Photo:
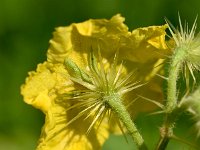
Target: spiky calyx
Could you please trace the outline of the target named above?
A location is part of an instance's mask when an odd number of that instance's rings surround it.
[[[129,132],[139,149],[146,149],[143,138],[138,131],[123,103],[123,98],[125,94],[143,85],[138,82],[134,82],[134,72],[130,72],[129,74],[125,75],[122,70],[124,69],[122,63],[118,66],[117,62],[118,58],[118,52],[114,55],[113,63],[106,70],[106,66],[107,65],[103,64],[103,60],[100,51],[96,51],[96,57],[94,51],[91,51],[88,60],[88,68],[87,72],[77,66],[75,62],[74,62],[68,58],[65,61],[65,65],[67,70],[69,74],[69,78],[76,84],[82,87],[78,90],[75,90],[70,93],[70,96],[69,93],[64,94],[63,99],[73,101],[74,105],[66,109],[71,109],[78,108],[82,107],[84,109],[68,123],[69,124],[73,122],[77,119],[83,116],[87,116],[84,118],[86,119],[90,117],[93,117],[92,121],[89,127],[87,132],[89,133],[92,128],[96,124],[100,125],[105,116],[108,115],[114,114],[118,120],[122,122]]]
[[[196,79],[194,74],[193,71],[196,70],[200,70],[200,34],[196,35],[195,36],[196,26],[196,18],[194,22],[191,30],[189,30],[188,25],[188,24],[184,23],[186,24],[183,26],[179,15],[179,29],[176,29],[167,19],[166,22],[167,22],[169,26],[169,30],[172,36],[172,38],[175,42],[174,52],[171,58],[171,63],[169,68],[168,89],[168,97],[166,110],[170,113],[171,112],[176,108],[177,102],[177,87],[176,83],[178,78],[180,74],[180,70],[183,70],[185,77],[187,90],[189,90],[190,83],[188,74],[188,70],[193,78],[194,84],[196,83]]]
[[[176,29],[168,20],[167,23],[168,23],[170,32],[175,43],[174,53],[172,57],[172,60],[174,60],[174,65],[176,65],[180,64],[180,68],[183,68],[184,72],[185,72],[185,77],[188,78],[187,74],[185,71],[188,70],[191,74],[193,78],[194,81],[196,81],[193,71],[196,70],[200,70],[200,33],[196,34],[196,30],[197,26],[196,21],[197,23],[197,17],[195,20],[192,26],[191,31],[189,28],[187,23],[186,23],[183,25],[179,15],[179,29]]]

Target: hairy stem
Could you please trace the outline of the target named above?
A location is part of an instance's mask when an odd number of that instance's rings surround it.
[[[177,48],[173,51],[175,51],[174,56],[172,58],[171,65],[170,63],[169,70],[168,82],[167,95],[166,112],[167,113],[172,113],[172,111],[176,108],[177,104],[177,80],[179,75],[179,71],[181,67],[181,66],[186,54],[184,48]]]
[[[175,64],[177,65],[173,65],[168,69],[170,69],[169,74],[168,82],[167,97],[166,111],[167,113],[171,113],[173,111],[177,104],[177,100],[176,93],[177,95],[176,83],[178,76],[179,68],[180,64]]]
[[[147,148],[145,144],[141,134],[139,132],[137,128],[131,118],[124,105],[123,105],[119,95],[112,95],[114,96],[110,96],[108,100],[106,101],[109,105],[113,111],[114,111],[121,121],[125,126],[129,132],[129,133],[131,136],[133,140],[137,146],[139,150],[147,150]]]
[[[168,85],[167,94],[167,99],[165,111],[166,113],[164,122],[160,132],[160,139],[157,146],[156,150],[165,150],[169,142],[170,138],[173,134],[173,130],[175,122],[176,119],[179,113],[176,113],[177,103],[177,81],[179,73],[180,68],[185,57],[186,53],[184,48],[177,48],[174,50],[175,52],[172,58],[171,63],[169,67]]]

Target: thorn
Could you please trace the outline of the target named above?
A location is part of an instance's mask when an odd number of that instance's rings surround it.
[[[151,102],[156,105],[160,108],[164,110],[164,105],[163,105],[160,103],[154,100],[144,97],[140,95],[138,95],[139,97],[150,102]]]
[[[158,74],[156,74],[157,76],[167,81],[168,81],[168,78],[162,75]]]
[[[126,107],[127,109],[135,102],[140,98],[138,97],[137,97],[131,101]]]
[[[156,115],[165,113],[165,111],[161,110],[163,111],[157,111],[146,115],[149,116]]]

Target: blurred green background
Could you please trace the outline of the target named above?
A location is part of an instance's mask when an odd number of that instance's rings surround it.
[[[142,27],[152,25],[159,25],[164,24],[164,17],[167,17],[172,23],[177,24],[177,14],[180,13],[182,18],[185,19],[192,24],[197,14],[200,14],[200,0],[113,0],[0,0],[0,150],[34,150],[44,121],[44,115],[39,111],[24,103],[21,95],[20,94],[20,85],[23,84],[28,71],[35,70],[38,63],[43,62],[46,58],[46,51],[48,47],[48,42],[51,37],[55,27],[68,25],[74,22],[80,22],[92,18],[109,18],[117,13],[121,13],[126,19],[126,23],[131,30],[138,27]],[[150,145],[155,144],[158,132],[158,128],[162,119],[158,117],[143,117],[143,119],[137,121],[143,132],[148,130],[152,131],[145,134],[145,139],[152,139]],[[112,138],[105,143],[104,150],[108,150],[112,149],[117,150],[131,150],[132,145],[130,140],[127,144],[123,137],[111,135]],[[184,146],[177,146],[180,144],[172,141],[167,149],[183,149]],[[186,129],[188,124],[184,122],[186,125]]]

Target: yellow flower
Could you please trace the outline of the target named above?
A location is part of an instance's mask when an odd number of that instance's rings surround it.
[[[99,105],[98,101],[99,97],[96,98],[95,92],[91,93],[88,89],[102,88],[103,92],[110,88],[121,92],[123,96],[123,103],[128,106],[130,112],[135,114],[141,111],[147,111],[151,110],[155,107],[148,103],[138,100],[132,106],[131,103],[137,96],[137,94],[153,99],[162,100],[161,79],[155,77],[155,75],[161,68],[156,66],[163,61],[163,56],[169,52],[165,43],[165,30],[168,25],[158,26],[152,26],[144,28],[140,28],[129,32],[127,26],[123,23],[125,19],[118,14],[109,20],[105,19],[91,19],[82,23],[74,23],[66,27],[58,27],[54,33],[53,39],[50,40],[50,46],[47,53],[47,61],[38,65],[36,72],[30,72],[25,84],[21,88],[21,92],[24,97],[25,102],[43,111],[46,116],[45,122],[37,150],[73,150],[78,149],[85,150],[100,149],[105,140],[108,138],[110,132],[118,133],[118,122],[109,120],[110,111],[105,105],[102,110],[101,107],[95,107],[95,105]],[[144,82],[148,81],[148,84],[133,91],[135,83],[132,83],[132,72],[135,69],[137,73],[134,77],[137,81]],[[95,114],[95,109],[99,113]],[[95,98],[95,103],[92,102]]]

